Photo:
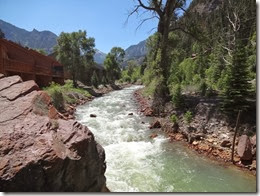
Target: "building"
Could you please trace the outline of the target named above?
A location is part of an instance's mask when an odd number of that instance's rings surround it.
[[[47,85],[53,81],[57,83],[64,84],[64,75],[63,66],[57,61],[51,57],[43,55],[31,49],[25,48],[11,41],[4,39],[0,39],[0,72],[7,76],[15,75],[19,75],[24,81],[31,80],[35,80],[38,85],[42,87]]]

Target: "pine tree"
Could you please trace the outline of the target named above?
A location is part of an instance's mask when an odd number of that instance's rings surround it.
[[[250,89],[249,77],[248,66],[247,68],[246,57],[246,51],[244,46],[243,46],[241,40],[240,42],[238,41],[235,48],[232,63],[228,68],[228,74],[225,88],[224,92],[223,109],[227,112],[236,112],[239,110],[245,110],[248,108],[248,104],[247,99],[250,95],[249,89]]]
[[[176,108],[180,108],[184,105],[184,101],[183,97],[181,93],[182,89],[181,91],[181,86],[182,85],[178,84],[175,90],[173,95],[172,100]]]

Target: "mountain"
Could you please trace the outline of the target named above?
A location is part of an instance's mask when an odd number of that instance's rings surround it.
[[[21,44],[22,46],[31,48],[36,49],[44,49],[50,55],[53,51],[53,47],[57,44],[57,40],[58,36],[52,32],[50,31],[38,31],[34,28],[31,32],[21,28],[15,26],[0,19],[0,28],[5,35],[5,38],[14,42]],[[94,57],[95,62],[99,64],[103,64],[106,54],[97,49],[96,48],[96,53]]]
[[[147,54],[146,41],[147,40],[145,40],[140,42],[136,45],[133,45],[129,47],[125,50],[125,58],[126,62],[128,60],[136,60],[140,58],[145,56]]]
[[[57,44],[57,40],[58,36],[52,32],[50,31],[39,31],[35,29],[32,30],[34,31],[28,31],[24,29],[15,26],[0,19],[0,28],[5,35],[5,38],[14,42],[21,44],[22,46],[31,48],[36,49],[41,49],[45,50],[50,55],[53,51],[53,47]],[[136,60],[139,65],[143,60],[143,59],[147,52],[146,44],[146,40],[145,40],[135,45],[132,45],[125,50],[125,61],[134,60]],[[99,64],[103,64],[106,56],[106,54],[97,49],[95,49],[96,53],[95,52],[94,58],[95,62]]]
[[[48,54],[52,52],[53,51],[53,47],[56,45],[57,41],[57,35],[49,31],[38,31],[34,28],[33,31],[28,31],[26,30],[15,26],[2,20],[0,20],[0,28],[5,35],[5,38],[14,42],[19,43],[24,46],[26,46],[35,49],[41,49],[45,50]]]
[[[106,57],[106,54],[97,49],[95,49],[95,53],[96,52],[94,56],[94,61],[99,64],[103,64]]]

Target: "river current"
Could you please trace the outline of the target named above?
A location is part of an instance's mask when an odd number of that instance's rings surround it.
[[[113,192],[256,192],[256,177],[247,174],[234,167],[224,167],[213,161],[199,155],[177,142],[170,143],[166,136],[158,131],[158,137],[152,139],[148,136],[157,131],[150,131],[149,126],[150,118],[144,116],[138,112],[136,103],[133,96],[133,92],[143,86],[133,86],[119,91],[115,91],[94,100],[77,108],[76,117],[78,121],[87,126],[94,134],[97,141],[105,148],[107,168],[105,175],[107,179],[107,187]],[[89,114],[96,114],[97,118],[91,118]],[[132,112],[134,115],[127,115]]]

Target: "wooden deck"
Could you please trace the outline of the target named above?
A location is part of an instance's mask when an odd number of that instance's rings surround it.
[[[64,75],[63,66],[57,61],[51,57],[46,56],[39,53],[31,49],[25,48],[13,42],[4,39],[0,39],[0,72],[7,76],[16,75],[20,75],[24,81],[29,80],[35,80],[38,85],[42,87],[42,86],[46,86],[53,81],[62,84],[64,83]]]

